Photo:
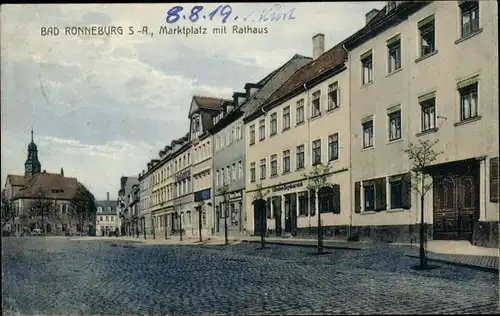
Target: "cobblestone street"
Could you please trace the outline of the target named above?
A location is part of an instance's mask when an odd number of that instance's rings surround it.
[[[2,238],[2,295],[3,307],[5,314],[34,315],[150,315],[277,314],[348,314],[447,313],[494,313],[498,311],[498,275],[456,266],[441,264],[439,270],[415,271],[409,267],[418,263],[418,259],[407,257],[396,249],[328,250],[329,254],[320,256],[312,255],[314,249],[310,248],[270,245],[268,249],[258,250],[258,244],[245,243],[226,246],[204,245],[197,246],[155,245],[97,240],[70,240],[66,238]]]

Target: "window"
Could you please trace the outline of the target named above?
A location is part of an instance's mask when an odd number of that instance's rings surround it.
[[[107,221],[109,221],[109,216],[106,216],[105,219]]]
[[[283,130],[289,129],[290,127],[290,106],[288,106],[283,109],[283,121],[282,126],[283,124]]]
[[[390,197],[391,205],[391,209],[395,209],[402,208],[403,206],[403,183],[402,179],[396,179],[398,180],[391,181],[390,184],[390,192],[391,196]]]
[[[386,178],[384,177],[382,178],[376,179],[363,182],[364,196],[364,211],[379,211],[386,210],[387,207],[386,202]]]
[[[312,164],[315,165],[320,164],[321,162],[321,140],[319,139],[312,142]]]
[[[479,1],[462,1],[460,5],[461,17],[461,32],[462,38],[478,30],[479,28]]]
[[[422,57],[427,55],[435,51],[435,27],[434,18],[433,16],[423,20],[419,25],[420,39],[420,56]]]
[[[270,135],[272,136],[276,134],[277,132],[277,115],[276,113],[272,113],[270,119]]]
[[[371,52],[367,54],[369,55],[364,56],[361,60],[363,73],[362,74],[362,84],[365,85],[372,82],[373,80],[373,67],[372,56]]]
[[[235,181],[236,179],[236,164],[234,164],[236,163],[232,164],[232,180]]]
[[[462,121],[473,118],[478,116],[478,86],[477,82],[464,87],[459,90],[460,96],[460,120]]]
[[[220,173],[218,169],[216,172],[216,186],[219,186]]]
[[[290,171],[290,150],[287,150],[283,151],[283,173],[291,172]]]
[[[333,133],[335,134],[329,135],[328,141],[329,141],[328,145],[329,157],[329,161],[337,160],[339,156],[339,146],[338,133]]]
[[[61,210],[64,215],[67,211],[67,205],[63,204],[65,205],[60,206],[63,208]]]
[[[271,176],[276,176],[278,172],[278,169],[277,156],[278,155],[275,154],[271,155]]]
[[[103,216],[100,216],[99,219],[101,221],[103,221]]]
[[[242,161],[239,161],[238,166],[238,174],[239,172],[238,178],[242,179],[243,177],[243,165]]]
[[[321,108],[320,103],[321,91],[316,91],[312,96],[312,117],[315,117],[321,114],[320,112]]]
[[[373,146],[373,121],[371,120],[362,124],[363,132],[363,148],[369,148]]]
[[[241,128],[239,123],[237,123],[236,128],[236,138],[237,140],[241,139]]]
[[[427,131],[436,128],[436,122],[435,103],[435,99],[433,96],[433,98],[423,101],[420,102],[421,108],[421,125],[422,131]]]
[[[401,41],[399,37],[398,35],[398,37],[389,41],[387,45],[388,53],[388,73],[391,73],[401,68]]]
[[[255,162],[251,162],[253,163],[250,163],[250,182],[255,182],[256,180],[256,169]]]
[[[301,169],[305,167],[305,146],[303,145],[301,145],[296,147],[296,170]]]
[[[303,191],[303,192],[298,193],[298,202],[299,200],[298,207],[298,212],[299,216],[307,216],[308,214],[308,193],[307,191]]]
[[[296,123],[297,125],[303,123],[304,121],[304,99],[302,99],[298,101],[296,105]]]
[[[255,125],[251,125],[249,131],[249,135],[250,145],[251,145],[255,144]],[[219,138],[220,140],[220,135]]]
[[[389,141],[391,141],[401,139],[401,111],[399,110],[388,114],[389,122]]]
[[[231,173],[230,168],[228,165],[226,168],[226,182],[227,184],[231,183]]]
[[[375,186],[373,185],[365,185],[364,188],[364,211],[374,211],[375,209]]]
[[[260,178],[261,180],[266,178],[266,159],[261,159],[260,162]]]
[[[338,107],[339,105],[339,93],[338,82],[336,82],[334,83],[329,85],[328,90],[329,90],[328,97],[328,110],[332,110]]]
[[[259,121],[259,140],[261,141],[265,139],[265,119],[263,119]]]

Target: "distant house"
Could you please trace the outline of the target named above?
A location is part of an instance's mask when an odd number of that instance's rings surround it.
[[[110,200],[109,196],[109,192],[107,192],[107,199],[105,200],[95,201],[97,211],[96,216],[96,235],[101,236],[107,236],[110,232],[114,232],[117,228],[120,229],[121,221],[119,216],[118,207],[118,201],[114,200],[114,201]]]

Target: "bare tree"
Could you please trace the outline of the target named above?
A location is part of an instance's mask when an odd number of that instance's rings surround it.
[[[95,218],[97,210],[95,203],[95,199],[92,193],[91,193],[82,185],[78,183],[77,189],[75,195],[71,200],[71,214],[76,220],[79,226],[80,230],[80,235],[82,235],[85,222]]]
[[[183,231],[182,222],[182,217],[180,211],[181,209],[180,204],[178,201],[174,200],[173,205],[173,209],[179,224],[179,240],[182,241],[182,235]]]
[[[224,227],[225,245],[229,244],[228,237],[228,227],[227,220],[229,208],[229,187],[227,183],[225,183],[219,188],[218,189],[218,193],[223,196],[223,210],[221,210],[224,214]]]
[[[328,163],[327,165],[321,163],[321,164],[314,165],[312,170],[307,173],[302,174],[308,181],[307,187],[310,193],[314,189],[315,199],[315,208],[317,212],[317,238],[318,244],[317,248],[319,253],[323,253],[323,232],[321,218],[321,211],[318,206],[319,206],[318,192],[323,188],[333,186],[328,181],[328,176],[330,172],[331,167]]]
[[[10,223],[11,227],[10,228],[10,232],[11,234],[14,228],[14,222],[16,215],[16,210],[12,201],[7,198],[5,194],[5,191],[2,191],[1,204],[1,224],[2,232],[7,224]]]
[[[434,147],[438,142],[438,140],[433,141],[418,139],[418,145],[410,142],[408,148],[402,150],[407,154],[411,164],[412,179],[411,184],[412,188],[417,192],[420,197],[420,247],[419,255],[420,259],[420,267],[424,269],[427,265],[427,260],[425,252],[425,245],[427,234],[425,234],[424,202],[426,193],[433,188],[432,177],[428,169],[442,152],[434,151]]]
[[[262,184],[257,184],[257,188],[253,197],[254,213],[257,208],[259,211],[260,217],[259,217],[261,229],[260,228],[261,240],[261,249],[265,248],[265,237],[266,231],[264,228],[267,226],[266,223],[265,209],[266,205],[266,198],[269,193],[269,190],[265,191],[262,187]]]
[[[54,210],[52,202],[47,197],[47,189],[40,187],[35,193],[32,200],[29,205],[30,209],[30,215],[36,217],[37,221],[38,222],[39,219],[42,227],[42,233],[46,235],[46,221],[52,214]]]
[[[199,241],[202,242],[202,228],[203,220],[202,222],[204,211],[205,213],[205,201],[200,201],[198,202],[197,203],[197,207],[196,207],[198,214],[198,223],[199,237]]]

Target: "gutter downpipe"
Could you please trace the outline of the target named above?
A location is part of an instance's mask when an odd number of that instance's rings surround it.
[[[349,143],[349,186],[350,190],[349,192],[349,196],[351,203],[349,213],[348,239],[350,238],[352,233],[353,217],[353,205],[352,200],[353,202],[352,195],[353,190],[352,173],[352,140]],[[347,55],[347,60],[348,84],[349,82],[348,89],[349,110],[348,113],[349,135],[352,135],[352,126],[351,117],[352,117],[351,113],[352,109],[351,102],[351,75],[350,77],[351,71],[351,61],[350,54],[344,44],[342,44],[342,47],[345,51]],[[354,208],[356,207],[354,204]]]
[[[306,97],[304,102],[305,106],[304,117],[308,112],[309,114],[309,91],[307,88],[306,83],[304,83],[303,86],[306,93],[305,94]],[[309,116],[307,120],[308,126],[308,146],[303,149],[306,150],[308,159],[310,159],[310,152],[309,148],[310,144],[310,118]],[[309,233],[311,230],[311,217],[309,214],[308,219]],[[309,193],[308,191],[308,197],[309,195],[310,191]],[[307,207],[311,207],[310,205]]]

